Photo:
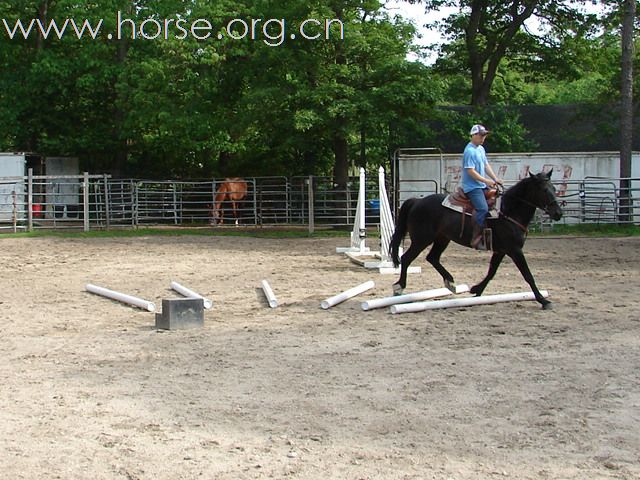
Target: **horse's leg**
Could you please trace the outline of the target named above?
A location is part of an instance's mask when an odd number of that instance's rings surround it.
[[[519,249],[509,254],[525,280],[530,286],[534,294],[537,301],[541,304],[543,309],[551,309],[551,302],[545,299],[541,294],[537,287],[522,250]]]
[[[434,243],[429,253],[426,258],[429,263],[439,272],[444,281],[446,288],[455,293],[456,289],[454,280],[451,274],[443,266],[440,261],[440,257],[450,243],[450,240],[443,238],[438,238]]]
[[[231,200],[231,205],[232,213],[234,220],[235,225],[238,226],[239,222],[238,223],[237,209],[237,205],[235,200]]]
[[[497,270],[505,255],[504,253],[500,253],[494,252],[491,258],[490,263],[489,269],[484,279],[479,283],[474,286],[470,289],[470,293],[471,293],[477,296],[483,295],[482,294],[488,284],[494,277]]]
[[[394,295],[401,295],[406,287],[407,276],[407,272],[410,265],[429,244],[431,242],[426,242],[424,241],[419,243],[412,238],[410,247],[404,252],[401,258],[401,270],[399,280],[393,284],[393,291]]]

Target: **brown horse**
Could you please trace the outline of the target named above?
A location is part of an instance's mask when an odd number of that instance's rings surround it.
[[[224,215],[225,209],[231,208],[232,215],[235,220],[235,224],[238,225],[238,210],[240,202],[246,198],[248,189],[247,182],[241,178],[237,177],[227,178],[219,184],[214,197],[214,202],[210,217],[210,225],[222,225],[224,220]]]

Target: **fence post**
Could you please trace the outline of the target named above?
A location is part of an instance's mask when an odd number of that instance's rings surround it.
[[[631,187],[631,178],[621,178],[619,181],[619,193],[617,197],[618,219],[617,218],[619,224],[628,224],[632,222],[633,216],[632,212]]]
[[[83,220],[83,228],[84,232],[88,232],[90,224],[89,223],[89,180],[89,176],[88,172],[84,172],[83,179],[83,213],[84,211]]]
[[[586,193],[585,184],[586,183],[582,182],[579,185],[579,193],[578,193],[580,201],[580,222],[583,223],[585,222],[586,212]]]
[[[292,219],[291,190],[291,186],[289,178],[285,176],[285,202],[286,200],[285,207],[285,215],[288,224],[292,223]]]
[[[313,176],[310,175],[307,181],[308,189],[308,205],[309,227],[309,235],[313,234],[315,229],[314,220],[314,215],[313,180]]]
[[[111,229],[110,228],[110,197],[109,192],[108,175],[106,174],[103,175],[104,189],[105,214],[105,225],[107,230]]]
[[[171,184],[172,193],[173,209],[174,225],[178,225],[179,223],[178,212],[178,207],[177,186],[177,182],[176,184],[175,182]]]
[[[27,207],[28,230],[29,232],[33,231],[33,168],[28,168],[28,193],[27,200],[28,198]]]
[[[18,216],[17,207],[17,194],[14,187],[14,189],[12,192],[12,217],[13,233],[17,233],[17,214]]]
[[[254,226],[258,226],[258,224],[262,225],[262,215],[259,216],[258,205],[257,190],[258,188],[255,176],[251,181],[253,188],[253,216]],[[262,202],[259,203],[262,204]]]
[[[133,193],[133,220],[134,228],[137,229],[139,228],[139,187],[138,189],[139,183],[132,180],[131,182]]]

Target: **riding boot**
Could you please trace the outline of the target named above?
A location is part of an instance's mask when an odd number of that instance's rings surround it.
[[[487,250],[485,242],[484,233],[484,227],[479,225],[479,224],[474,222],[473,229],[471,244],[471,247],[477,250],[485,251]]]

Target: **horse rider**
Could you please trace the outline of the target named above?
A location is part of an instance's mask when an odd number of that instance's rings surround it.
[[[495,188],[497,184],[503,185],[503,181],[497,177],[487,159],[483,144],[489,132],[482,124],[474,124],[470,131],[470,140],[465,149],[463,155],[462,189],[473,205],[475,210],[475,221],[471,244],[473,248],[480,250],[486,250],[483,233],[486,219],[489,212],[485,192],[488,188]]]

